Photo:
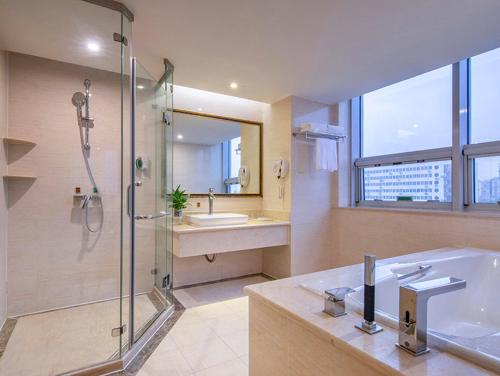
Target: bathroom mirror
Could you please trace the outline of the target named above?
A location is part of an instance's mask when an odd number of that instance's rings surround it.
[[[207,195],[209,188],[214,188],[217,195],[247,195],[257,196],[261,195],[262,123],[176,109],[174,113],[174,145],[173,150],[174,168],[173,177],[174,187],[180,186],[193,196]]]

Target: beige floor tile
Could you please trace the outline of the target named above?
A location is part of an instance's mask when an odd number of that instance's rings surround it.
[[[215,334],[211,327],[205,322],[200,320],[199,322],[191,323],[180,326],[175,325],[168,334],[167,336],[171,338],[175,342],[178,347],[183,347],[195,345],[201,343],[206,343],[215,336]]]
[[[236,353],[239,357],[248,354],[249,350],[249,333],[247,330],[242,332],[237,332],[221,336],[221,339],[230,347],[232,351]]]
[[[226,315],[231,312],[225,304],[224,302],[217,302],[219,303],[214,303],[206,305],[195,307],[190,309],[199,315],[201,319],[206,319],[217,318],[223,315]]]
[[[192,346],[180,348],[180,350],[186,360],[194,371],[198,371],[224,363],[230,360],[238,359],[238,356],[232,351],[229,346],[224,343],[219,337],[213,336],[210,340],[203,343],[199,343]]]
[[[228,300],[244,297],[246,296],[243,290],[244,286],[270,281],[266,278],[261,276],[254,276],[252,277],[240,278],[232,280],[199,286],[185,288],[174,291],[174,294],[179,301],[187,308]]]
[[[214,320],[210,324],[213,330],[217,335],[222,336],[228,335],[239,332],[248,331],[248,322],[240,314],[236,313],[231,314],[222,316],[212,319]]]
[[[249,302],[248,297],[242,297],[240,298],[232,299],[225,302],[223,303],[233,312],[248,312],[249,308]]]
[[[138,376],[185,376],[192,375],[193,371],[188,363],[179,350],[174,350],[166,354],[155,354],[150,357],[143,366],[137,375]]]
[[[236,359],[221,364],[219,365],[202,370],[195,373],[196,376],[248,376],[248,368],[240,359]]]
[[[249,355],[248,353],[244,355],[238,358],[248,367],[249,363]]]
[[[160,343],[156,349],[154,351],[153,355],[163,354],[168,353],[177,349],[177,346],[175,342],[172,338],[173,337],[166,336]]]
[[[194,322],[198,322],[202,319],[201,318],[193,309],[190,308],[186,309],[178,320],[176,324],[180,324]]]

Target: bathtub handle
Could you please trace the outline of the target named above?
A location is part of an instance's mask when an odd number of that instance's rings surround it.
[[[324,312],[334,317],[338,317],[346,315],[345,308],[345,297],[349,294],[355,292],[355,290],[349,287],[338,287],[340,288],[335,288],[325,291],[324,300]]]

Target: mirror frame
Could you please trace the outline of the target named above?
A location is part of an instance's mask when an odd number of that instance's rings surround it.
[[[229,117],[211,114],[201,112],[197,112],[181,109],[173,108],[174,118],[174,130],[175,128],[175,115],[176,113],[216,119],[236,122],[260,127],[259,128],[259,193],[215,193],[215,197],[263,197],[263,180],[263,123],[249,120]],[[208,197],[208,193],[192,193],[189,197]],[[174,157],[174,170],[175,168],[175,155]]]

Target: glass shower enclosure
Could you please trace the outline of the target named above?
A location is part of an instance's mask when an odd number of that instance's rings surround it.
[[[131,153],[133,157],[131,163],[130,207],[131,267],[130,271],[131,289],[130,309],[134,312],[133,318],[130,322],[129,344],[139,341],[144,331],[153,324],[162,313],[173,309],[172,286],[173,239],[172,234],[172,206],[170,200],[172,189],[172,165],[173,67],[166,59],[164,62],[165,72],[159,80],[155,80],[140,63],[137,59],[132,58],[132,94]],[[140,303],[145,300],[153,303],[153,307]],[[152,269],[150,261],[155,261]]]
[[[97,373],[113,372],[128,364],[174,310],[172,291],[172,138],[173,66],[165,59],[162,78],[150,74],[133,55],[132,40],[133,15],[118,2],[93,0],[0,0],[0,69],[0,83],[8,82],[7,100],[8,111],[7,134],[1,134],[5,148],[4,196],[0,189],[0,199],[5,201],[8,212],[7,227],[0,230],[6,234],[8,263],[0,265],[7,272],[6,299],[0,298],[0,351],[0,375],[53,375],[91,368]]]

